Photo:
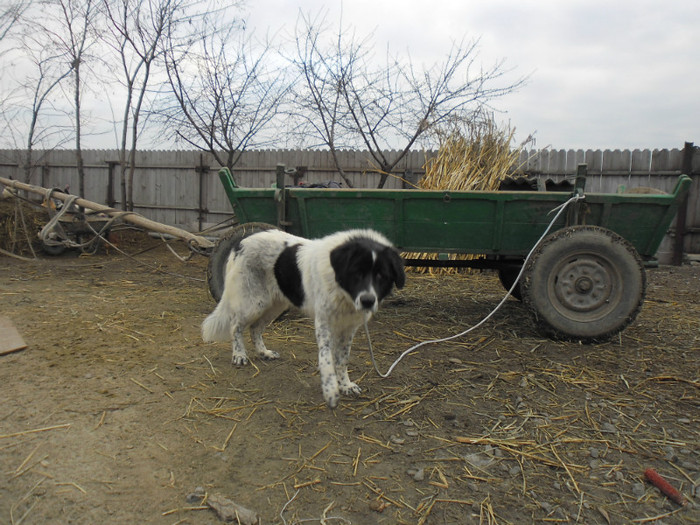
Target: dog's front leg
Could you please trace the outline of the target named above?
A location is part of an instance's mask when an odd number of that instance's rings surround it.
[[[248,359],[243,337],[243,329],[240,324],[232,324],[231,330],[232,348],[232,363],[237,366],[242,366],[248,364]]]
[[[338,380],[335,372],[334,353],[332,347],[332,342],[331,329],[327,319],[317,319],[316,326],[316,336],[319,352],[319,370],[323,395],[325,401],[330,408],[335,408],[338,403],[340,395]]]
[[[335,352],[334,359],[335,371],[339,386],[339,391],[344,395],[359,395],[362,391],[360,387],[349,379],[347,368],[350,354],[351,346],[354,335],[354,330],[350,330],[340,334],[333,348]]]

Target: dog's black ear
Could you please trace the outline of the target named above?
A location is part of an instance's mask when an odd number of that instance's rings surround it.
[[[404,263],[403,259],[397,251],[393,248],[386,248],[386,252],[390,263],[393,274],[393,280],[397,288],[400,289],[405,285],[405,278]]]

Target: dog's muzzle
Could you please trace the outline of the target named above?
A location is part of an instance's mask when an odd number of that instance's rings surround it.
[[[365,311],[376,312],[378,307],[378,303],[376,295],[372,293],[367,292],[363,292],[356,297],[355,303],[356,309]]]

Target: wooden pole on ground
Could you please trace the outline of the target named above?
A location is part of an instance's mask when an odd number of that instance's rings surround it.
[[[78,206],[98,212],[103,213],[111,217],[119,217],[124,221],[149,230],[173,236],[179,238],[188,243],[191,247],[199,249],[206,249],[214,247],[214,243],[203,237],[191,233],[176,227],[163,224],[149,219],[133,212],[127,212],[96,203],[82,198],[78,198],[73,202]],[[0,183],[11,188],[30,192],[43,196],[47,195],[48,189],[42,187],[24,183],[17,181],[0,177]],[[56,198],[64,202],[76,196],[57,191],[51,191],[51,198]]]

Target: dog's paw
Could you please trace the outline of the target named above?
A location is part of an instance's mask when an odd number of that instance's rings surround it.
[[[262,359],[267,360],[271,360],[278,359],[280,356],[278,352],[272,351],[268,349],[267,348],[264,352],[260,352],[259,354]]]
[[[338,392],[337,393],[326,396],[325,392],[324,394],[324,398],[328,407],[334,410],[337,406],[340,398],[340,396]]]
[[[356,383],[350,382],[339,386],[340,391],[343,395],[350,396],[357,396],[361,394],[362,390]]]
[[[232,364],[236,366],[243,366],[247,365],[249,361],[247,357],[243,355],[234,355],[232,358]]]
[[[332,409],[336,408],[338,404],[340,397],[340,392],[336,378],[332,376],[322,381],[322,387],[323,397],[327,405]]]

